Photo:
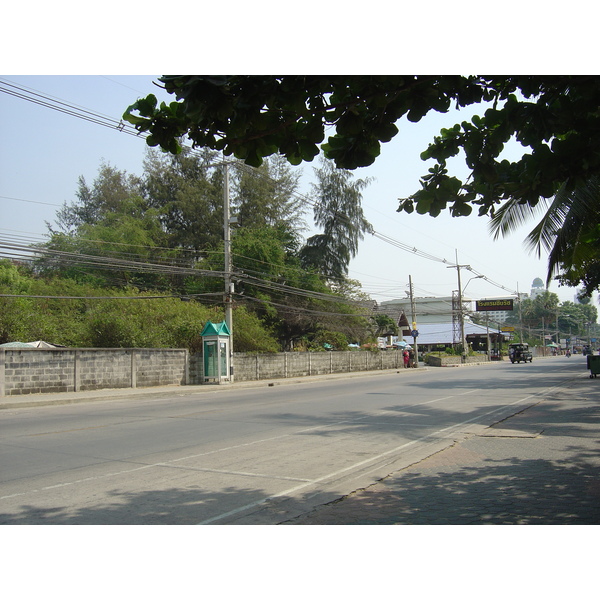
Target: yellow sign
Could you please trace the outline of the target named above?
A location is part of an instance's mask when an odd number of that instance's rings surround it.
[[[515,328],[513,327],[505,326],[501,328],[502,333],[503,332],[514,332],[515,330]]]
[[[476,301],[476,311],[513,311],[513,299],[499,299],[497,300],[480,300]]]

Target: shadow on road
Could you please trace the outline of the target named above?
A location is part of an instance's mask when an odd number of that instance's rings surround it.
[[[574,464],[561,464],[545,459],[521,459],[513,457],[500,459],[486,458],[478,466],[442,466],[439,458],[408,469],[399,476],[389,477],[376,485],[356,492],[335,503],[323,506],[308,514],[284,523],[296,525],[308,524],[317,525],[351,524],[380,525],[403,524],[422,525],[519,524],[600,524],[600,483],[597,466],[575,458]],[[588,455],[585,449],[579,459],[583,459]],[[452,460],[450,449],[445,459]]]
[[[18,516],[10,514],[0,514],[0,524],[108,525],[159,525],[198,524],[207,513],[207,509],[214,507],[214,515],[225,511],[224,506],[229,506],[230,501],[235,497],[236,505],[245,495],[249,503],[264,497],[264,491],[250,488],[243,489],[232,487],[220,493],[208,492],[194,488],[174,488],[163,490],[148,490],[136,493],[116,491],[109,493],[108,498],[98,502],[92,506],[74,510],[67,505],[44,509],[38,506],[22,505]]]
[[[284,524],[600,524],[600,461],[598,431],[600,420],[600,386],[589,386],[590,380],[579,378],[555,393],[495,425],[488,434],[470,437],[407,468],[391,474],[374,485],[322,506]],[[204,490],[198,486],[136,492],[114,490],[101,498],[90,497],[91,506],[74,509],[66,505],[49,508],[22,504],[18,514],[0,513],[0,524],[55,524],[59,525],[94,524],[197,524],[212,514],[222,514],[233,508],[259,502],[267,494],[258,487],[230,487],[218,492]],[[340,411],[332,416],[338,435],[343,429],[349,436],[383,430],[405,438],[423,436],[422,430],[406,428],[406,422],[423,415],[444,417],[445,410],[438,405],[423,406],[389,405],[385,419],[362,411]],[[318,428],[323,420],[287,412],[263,418],[293,420],[314,428],[299,435],[320,436],[332,435],[329,427]],[[277,512],[276,502],[272,502],[275,523]]]

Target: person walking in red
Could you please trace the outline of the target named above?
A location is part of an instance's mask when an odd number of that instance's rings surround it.
[[[405,349],[403,353],[404,367],[404,368],[408,368],[409,364],[409,358],[410,358],[408,350]]]

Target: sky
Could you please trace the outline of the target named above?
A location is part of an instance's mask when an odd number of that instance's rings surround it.
[[[358,255],[350,262],[349,277],[361,282],[363,291],[379,302],[406,297],[410,275],[415,296],[450,296],[458,287],[457,269],[452,264],[469,265],[475,272],[461,269],[461,283],[465,296],[473,299],[502,297],[518,291],[528,293],[535,278],[546,278],[547,257],[529,253],[522,243],[533,223],[503,239],[493,240],[488,229],[488,218],[475,216],[453,218],[446,211],[435,218],[425,215],[397,213],[398,199],[409,195],[419,189],[419,178],[426,174],[429,164],[422,161],[419,156],[440,129],[470,117],[481,110],[471,107],[459,115],[434,113],[417,123],[399,122],[399,134],[390,142],[382,145],[381,154],[372,166],[354,171],[355,178],[372,179],[363,192],[363,212],[377,233],[439,259],[445,259],[447,264],[425,258],[368,234],[360,244]],[[47,223],[54,223],[56,212],[63,203],[74,201],[80,175],[91,185],[103,161],[121,170],[140,175],[147,146],[143,139],[5,93],[0,91],[0,233],[35,240],[48,232]],[[49,97],[119,121],[126,108],[138,98],[154,92],[160,99],[175,99],[153,84],[159,76],[99,75],[14,75],[0,75],[0,89],[18,91],[17,86],[41,95],[35,98]],[[315,162],[302,165],[301,193],[309,192]],[[575,290],[553,283],[548,287],[563,301],[573,301]],[[465,176],[466,168],[460,159],[454,159],[453,173]],[[515,156],[519,149],[515,146],[507,151]],[[483,274],[487,279],[472,279],[475,274]]]
[[[598,4],[574,0],[566,7],[540,8],[540,3],[507,0],[501,4],[468,1],[415,3],[370,2],[368,9],[351,3],[305,1],[301,6],[264,0],[261,4],[230,2],[225,11],[219,3],[185,4],[185,18],[181,10],[109,0],[100,6],[58,0],[52,3],[12,3],[3,7],[3,31],[0,40],[0,78],[117,119],[132,102],[156,90],[152,83],[157,73],[329,73],[573,73],[596,72]],[[130,173],[140,174],[146,143],[134,137],[0,93],[0,232],[37,240],[62,204],[74,199],[79,175],[92,183],[102,160]],[[546,259],[529,255],[521,246],[526,230],[498,243],[491,241],[484,218],[432,217],[397,213],[398,199],[414,192],[428,167],[418,157],[441,126],[455,124],[450,116],[437,115],[410,126],[401,125],[397,138],[385,145],[373,168],[356,171],[356,177],[376,178],[363,192],[365,214],[377,232],[452,263],[467,264],[506,288],[528,292],[534,277],[545,279]],[[528,548],[527,559],[539,570],[552,563],[552,544],[539,543],[539,530],[505,530],[510,540],[494,536],[481,562],[471,550],[489,542],[489,530],[461,528],[459,542],[454,530],[403,531],[400,545],[395,529],[377,528],[352,531],[352,544],[329,540],[321,527],[318,539],[335,543],[336,552],[326,554],[330,572],[346,572],[359,556],[356,572],[368,575],[359,584],[356,577],[330,578],[331,593],[338,593],[345,582],[352,597],[372,589],[372,578],[400,560],[419,587],[433,566],[442,572],[439,591],[445,594],[448,583],[464,577],[464,549],[482,580],[493,571],[508,546]],[[369,236],[350,265],[350,272],[378,302],[405,296],[410,274],[417,296],[448,296],[457,288],[456,269],[420,258]],[[148,543],[137,543],[120,528],[118,534],[137,550],[128,556],[126,572],[113,567],[107,585],[131,580],[139,593],[140,579],[129,577],[132,564],[142,572],[158,555],[165,573],[178,573],[162,582],[150,577],[145,593],[150,597],[187,585],[186,573],[197,573],[186,560],[199,553],[173,552],[172,548],[197,547],[195,529],[161,535],[148,529]],[[103,545],[96,543],[102,529],[62,529],[43,544],[37,528],[8,532],[14,557],[37,550],[40,593],[62,568],[50,558],[67,556],[86,575],[95,555],[114,541],[113,529]],[[245,587],[256,581],[262,591],[265,579],[255,580],[267,555],[277,586],[289,584],[290,566],[314,552],[314,530],[285,529],[261,528],[261,552],[247,553],[235,566]],[[238,545],[241,529],[232,529],[233,540],[222,529],[201,533],[212,553],[201,555],[205,570],[218,575],[202,586],[222,590],[222,575],[229,576],[231,562],[220,559]],[[507,293],[479,279],[471,280],[463,270],[462,284],[468,296],[494,298]],[[12,562],[15,585],[32,581],[22,562]],[[431,557],[431,548],[447,548],[449,544],[460,549],[451,556]],[[563,300],[572,300],[574,290],[549,286]],[[366,544],[381,551],[356,554],[356,547]],[[256,541],[250,532],[241,549],[256,548]],[[565,596],[553,578],[554,598]],[[479,596],[479,585],[471,592],[460,591],[469,598]],[[313,166],[304,165],[307,188]],[[570,547],[580,547],[579,540],[569,539]],[[519,586],[531,583],[524,573]],[[86,552],[70,553],[76,546]],[[560,530],[564,542],[568,528]]]

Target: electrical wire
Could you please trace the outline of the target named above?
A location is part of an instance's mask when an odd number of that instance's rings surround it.
[[[206,293],[204,294],[177,294],[154,296],[144,296],[140,295],[136,296],[68,296],[46,295],[9,294],[0,294],[0,297],[6,298],[49,299],[72,300],[145,300],[168,299],[178,298],[179,299],[189,299],[197,297],[212,296],[222,296],[222,293]]]
[[[0,78],[0,92],[5,93],[50,109],[125,133],[144,139],[147,135],[139,132],[131,125],[94,111],[89,110],[31,89]],[[426,253],[413,246],[406,244],[373,230],[371,234],[382,241],[404,251],[428,260],[445,264],[454,265],[453,261]],[[239,161],[231,161],[237,168],[244,169],[271,181],[276,182],[273,178]],[[482,274],[468,267],[470,271],[479,275],[489,284],[514,294],[518,293],[494,281]],[[307,196],[296,192],[291,193],[304,203],[314,208],[315,202]],[[43,204],[41,202],[12,198],[9,199]],[[222,166],[223,160],[208,166]],[[344,215],[337,215],[341,219],[348,218]]]
[[[264,304],[267,304],[299,313],[303,313],[324,316],[339,316],[348,318],[349,317],[361,317],[365,318],[373,316],[374,312],[373,311],[362,313],[352,314],[354,313],[339,313],[327,311],[319,311],[302,307],[291,306],[277,303],[270,300],[266,300],[247,296],[243,296],[244,299]]]
[[[133,126],[122,121],[121,119],[117,120],[111,117],[83,108],[35,91],[30,88],[16,84],[4,79],[0,79],[0,92],[8,94],[18,98],[77,118],[131,135],[144,138],[147,136],[138,132]]]

